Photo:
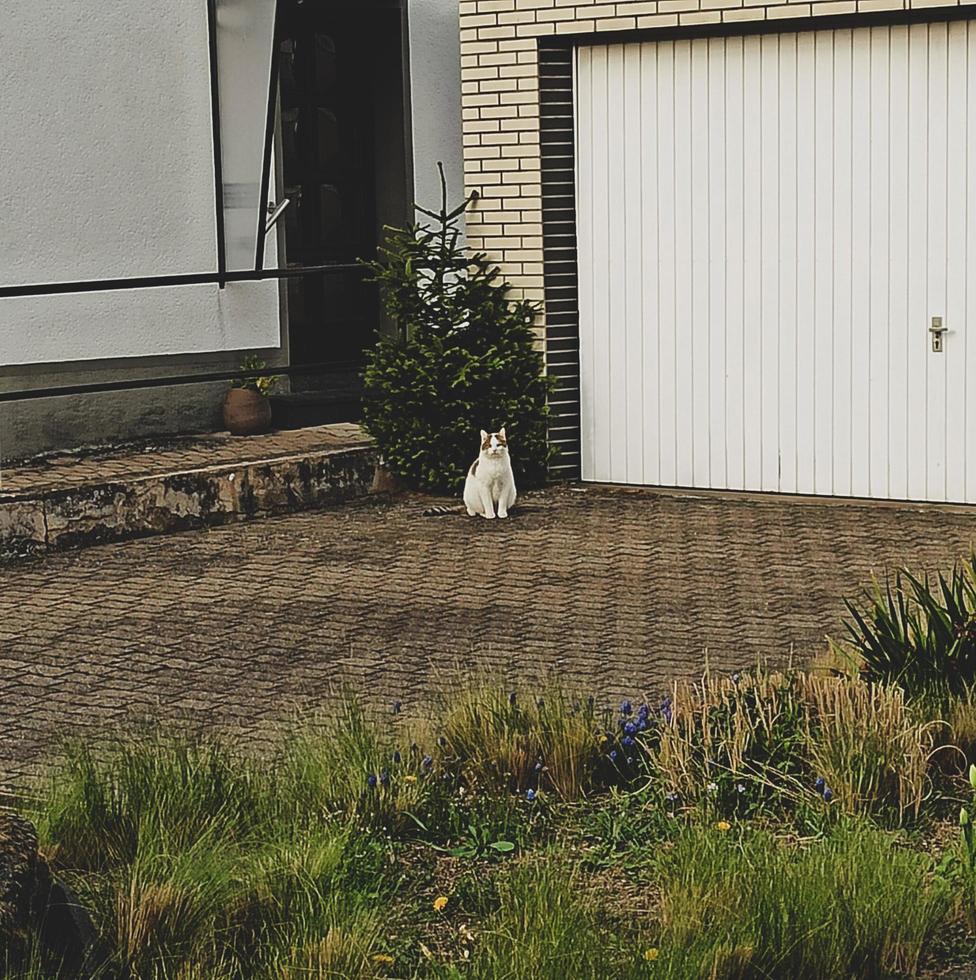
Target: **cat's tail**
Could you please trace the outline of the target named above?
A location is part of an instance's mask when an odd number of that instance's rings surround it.
[[[423,511],[422,517],[439,517],[465,513],[466,508],[463,505],[449,506],[438,505],[429,508]]]

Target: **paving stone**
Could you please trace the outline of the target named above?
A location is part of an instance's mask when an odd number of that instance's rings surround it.
[[[579,692],[597,692],[609,703],[640,692],[661,693],[673,679],[698,674],[707,657],[715,669],[730,671],[757,663],[803,662],[824,650],[826,634],[840,636],[844,600],[894,563],[936,570],[969,553],[975,525],[973,509],[568,486],[528,495],[510,520],[489,522],[465,517],[422,518],[429,498],[370,498],[331,509],[104,545],[0,565],[0,783],[17,784],[68,733],[108,734],[132,720],[150,717],[197,729],[225,730],[244,743],[266,746],[274,725],[300,711],[328,706],[340,686],[349,686],[379,711],[400,699],[406,720],[426,714],[438,691],[455,677],[485,667],[530,680],[552,670]]]

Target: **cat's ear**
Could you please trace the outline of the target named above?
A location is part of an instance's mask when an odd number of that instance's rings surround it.
[[[503,425],[498,432],[498,435],[502,437],[503,439],[507,439],[506,433],[505,426]]]
[[[488,434],[483,428],[480,432],[480,436],[482,444],[488,439]]]

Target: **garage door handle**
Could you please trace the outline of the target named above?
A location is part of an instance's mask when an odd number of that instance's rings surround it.
[[[943,351],[943,344],[942,335],[947,332],[946,328],[943,324],[943,320],[941,316],[933,316],[929,330],[932,340],[932,351],[937,353]]]

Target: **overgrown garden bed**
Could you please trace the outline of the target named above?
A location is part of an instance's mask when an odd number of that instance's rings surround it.
[[[976,574],[970,564],[942,584],[901,586],[854,607],[851,638],[829,666],[787,673],[712,674],[659,695],[612,705],[544,683],[529,690],[484,677],[446,686],[442,705],[429,717],[398,703],[376,717],[348,698],[328,714],[284,728],[274,758],[246,758],[222,741],[143,732],[114,747],[76,744],[51,772],[24,813],[36,824],[47,860],[91,912],[104,943],[100,977],[169,978],[429,977],[434,978],[807,978],[929,976],[976,956],[976,847],[968,818],[975,791],[968,768],[976,759],[976,715],[970,671]],[[6,977],[58,977],[58,966],[26,937],[8,945]]]

